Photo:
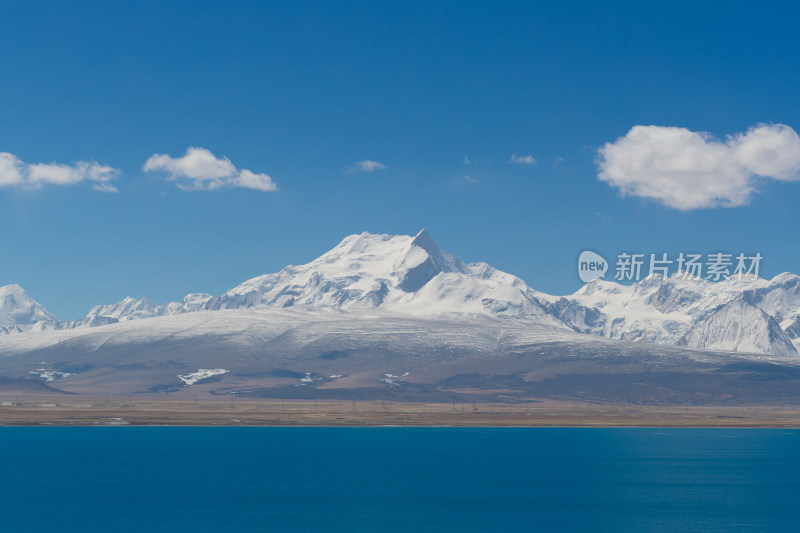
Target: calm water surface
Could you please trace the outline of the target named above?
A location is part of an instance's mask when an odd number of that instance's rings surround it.
[[[800,531],[800,430],[670,429],[242,428],[116,428],[0,428],[0,531],[367,531]]]

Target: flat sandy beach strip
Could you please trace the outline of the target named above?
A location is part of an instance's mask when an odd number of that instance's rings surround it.
[[[100,398],[8,398],[0,401],[0,426],[37,426],[48,425],[71,426],[348,426],[436,426],[495,427],[772,427],[789,428],[800,427],[800,406],[752,406],[719,407],[616,405],[603,405],[565,402],[493,403],[408,403],[373,401],[253,400],[226,399],[186,401],[116,397],[112,399]]]

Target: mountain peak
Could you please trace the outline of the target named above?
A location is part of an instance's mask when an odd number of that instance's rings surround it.
[[[147,298],[136,299],[126,295],[124,299],[114,304],[94,306],[85,317],[90,320],[99,317],[112,318],[122,321],[133,318],[142,318],[155,315],[161,308]]]
[[[286,307],[299,306],[356,309],[380,307],[385,310],[416,314],[434,314],[445,312],[494,313],[502,307],[504,314],[525,314],[537,306],[531,303],[532,291],[518,278],[495,270],[488,266],[471,268],[462,261],[438,247],[425,229],[413,236],[364,233],[350,235],[329,251],[309,263],[285,268],[279,272],[255,277],[208,301],[203,307],[210,310],[249,307]]]
[[[423,228],[413,237],[411,244],[414,245],[419,246],[427,251],[431,249],[440,250],[436,244],[431,237],[425,228]]]
[[[789,272],[784,272],[773,277],[770,281],[770,283],[775,284],[795,283],[800,281],[800,276]]]
[[[436,244],[424,228],[411,241],[408,248],[396,266],[396,273],[399,280],[398,288],[406,292],[416,292],[435,276],[442,272],[466,272],[467,268],[463,261],[441,250]]]
[[[37,302],[20,286],[16,284],[10,284],[0,288],[0,324],[7,325],[25,325],[43,321],[53,321],[57,319]]]

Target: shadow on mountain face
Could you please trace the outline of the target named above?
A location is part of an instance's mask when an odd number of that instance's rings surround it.
[[[0,394],[9,395],[13,394],[26,395],[71,395],[72,393],[51,386],[39,380],[30,378],[28,379],[23,379],[0,377]]]

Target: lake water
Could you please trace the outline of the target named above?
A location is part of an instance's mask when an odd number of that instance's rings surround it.
[[[0,531],[339,531],[343,532],[412,531],[504,532],[513,531],[800,531],[800,430],[673,429],[248,428],[0,428]]]

